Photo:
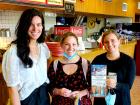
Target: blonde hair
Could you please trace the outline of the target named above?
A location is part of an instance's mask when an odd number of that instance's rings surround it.
[[[67,32],[62,35],[62,40],[61,38],[60,44],[62,45],[67,37],[71,36],[75,38],[77,42],[78,46],[79,45],[78,41],[78,37],[73,33],[71,32]]]
[[[107,30],[109,31],[105,31],[102,36],[102,40],[101,41],[103,45],[104,43],[104,39],[107,35],[111,34],[114,34],[117,38],[119,40],[121,38],[119,34],[114,30]]]

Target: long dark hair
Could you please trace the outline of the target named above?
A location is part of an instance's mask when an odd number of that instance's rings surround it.
[[[30,38],[28,34],[28,30],[31,24],[32,20],[33,17],[35,16],[39,16],[41,18],[42,22],[43,30],[42,28],[42,33],[38,39],[37,40],[38,43],[40,43],[44,42],[45,39],[44,18],[42,13],[35,9],[28,9],[24,11],[21,16],[18,23],[15,31],[17,39],[12,42],[13,43],[17,45],[17,54],[18,56],[21,60],[25,67],[32,67],[33,63],[32,59],[29,57],[29,53],[30,51],[29,46]]]

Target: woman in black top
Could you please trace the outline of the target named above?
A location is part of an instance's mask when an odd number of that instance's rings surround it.
[[[102,38],[102,42],[107,52],[97,56],[92,62],[92,64],[103,64],[107,65],[107,75],[109,72],[116,73],[117,75],[117,83],[112,79],[107,79],[107,87],[114,91],[116,94],[116,96],[115,105],[131,105],[130,92],[130,90],[133,84],[135,77],[135,75],[136,69],[134,60],[129,56],[119,51],[120,39],[119,35],[114,31],[110,30],[104,33]],[[103,98],[95,98],[94,101],[95,104],[93,105],[106,105],[105,99]]]

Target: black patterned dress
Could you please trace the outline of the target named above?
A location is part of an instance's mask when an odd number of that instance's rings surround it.
[[[88,61],[88,68],[89,68],[87,72],[86,79],[85,78],[82,66],[82,58],[81,58],[75,63],[74,64],[78,65],[78,70],[77,68],[76,72],[71,75],[67,75],[63,70],[63,65],[66,65],[64,64],[59,61],[58,62],[56,72],[54,70],[53,65],[53,61],[50,65],[48,72],[48,76],[50,80],[50,86],[51,90],[49,91],[53,91],[54,88],[65,88],[69,89],[73,91],[80,91],[86,89],[90,90],[91,84],[90,66],[90,64]],[[57,95],[56,96],[52,96],[52,105],[74,105],[74,103],[75,99],[70,98]],[[89,97],[88,96],[84,96],[85,97],[82,97],[80,102],[81,104],[79,105],[91,105],[91,101]]]

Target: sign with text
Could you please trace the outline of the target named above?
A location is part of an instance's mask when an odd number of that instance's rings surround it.
[[[65,2],[77,3],[76,2],[76,0],[65,0]]]
[[[54,6],[58,7],[56,6],[63,7],[64,5],[64,0],[5,0],[8,2],[13,2],[22,3],[33,4],[38,5],[49,6],[56,7]]]
[[[46,4],[46,0],[10,0],[13,1],[24,3],[34,4],[38,4],[41,5],[39,4],[44,5]]]
[[[68,14],[74,14],[75,12],[74,4],[72,3],[65,3],[64,8],[65,6],[65,13]]]
[[[54,29],[54,34],[56,35],[60,35],[60,36],[67,32],[71,32],[75,33],[78,37],[81,37],[83,34],[83,27],[75,26],[55,26]]]
[[[52,5],[58,6],[62,6],[62,8],[64,4],[64,0],[46,0],[46,5],[50,5],[54,6]]]

